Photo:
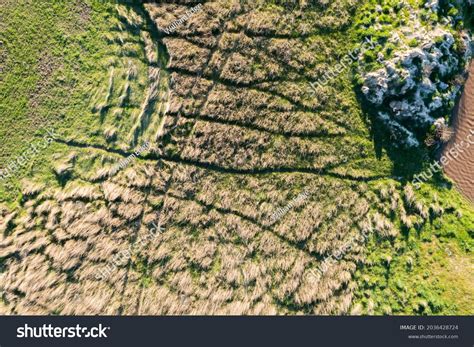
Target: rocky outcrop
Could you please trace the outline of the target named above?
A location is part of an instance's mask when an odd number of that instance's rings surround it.
[[[455,32],[449,28],[452,18],[448,17],[442,17],[442,24],[422,22],[419,10],[411,9],[410,17],[415,19],[411,27],[402,27],[395,31],[383,46],[391,45],[397,49],[389,56],[385,58],[383,48],[378,54],[378,60],[383,66],[371,72],[362,61],[361,67],[363,82],[362,91],[367,101],[376,107],[376,120],[383,123],[397,147],[417,147],[429,128],[435,123],[436,119],[447,118],[458,94],[463,81],[467,62],[471,54],[471,41],[469,36],[464,33]],[[430,0],[425,3],[425,9],[432,13],[440,11],[440,6],[437,0]]]

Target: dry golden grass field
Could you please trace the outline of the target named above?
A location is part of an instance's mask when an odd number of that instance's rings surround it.
[[[474,309],[473,254],[474,208],[440,172],[416,190],[411,180],[433,160],[432,148],[411,151],[390,147],[382,141],[362,95],[358,67],[349,66],[316,91],[310,86],[363,40],[360,36],[375,31],[379,19],[366,17],[376,6],[385,5],[380,23],[390,21],[391,1],[241,1],[235,0],[142,2],[77,0],[71,1],[0,0],[0,168],[4,168],[33,142],[41,142],[46,130],[54,127],[55,135],[48,147],[33,156],[10,178],[0,182],[0,314],[217,315],[472,314]],[[467,31],[467,24],[450,27],[454,36]],[[424,1],[400,1],[410,8],[423,7]],[[363,68],[373,68],[368,53]]]

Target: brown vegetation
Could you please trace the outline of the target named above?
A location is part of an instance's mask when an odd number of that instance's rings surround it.
[[[5,301],[0,303],[0,313],[126,314],[337,314],[349,312],[355,285],[352,280],[357,264],[364,261],[364,247],[355,243],[319,280],[310,274],[325,257],[336,252],[373,224],[382,239],[396,235],[390,211],[401,211],[404,224],[418,223],[428,212],[407,187],[402,196],[399,189],[380,182],[380,197],[367,189],[374,179],[361,164],[375,161],[371,142],[364,137],[346,136],[349,131],[358,134],[366,131],[356,115],[348,113],[351,104],[334,91],[335,108],[327,96],[313,97],[305,79],[320,74],[324,65],[314,57],[328,56],[336,44],[333,38],[309,38],[323,28],[328,31],[342,28],[350,22],[346,8],[355,0],[308,6],[294,11],[269,11],[257,2],[211,1],[170,36],[159,30],[177,19],[188,8],[185,2],[145,4],[145,12],[119,6],[119,24],[109,40],[120,43],[125,52],[127,29],[140,30],[141,43],[147,59],[146,79],[140,75],[138,58],[126,55],[111,71],[91,100],[102,118],[97,133],[104,135],[104,142],[90,144],[67,143],[77,154],[72,161],[67,152],[55,161],[56,185],[47,187],[25,182],[21,216],[2,212],[0,256],[5,259],[5,281],[0,282],[0,289],[5,291]],[[118,171],[112,168],[145,140],[157,141],[155,151]],[[309,192],[307,202],[296,206],[272,226],[268,222],[272,214],[304,191]],[[114,269],[104,281],[97,278],[119,253],[131,249],[131,257]],[[144,24],[148,15],[164,38],[155,37]],[[134,109],[132,125],[120,116],[127,106]],[[160,63],[159,44],[170,54],[166,67]],[[148,238],[153,224],[160,224],[165,231]],[[136,92],[140,83],[147,86],[143,95]]]

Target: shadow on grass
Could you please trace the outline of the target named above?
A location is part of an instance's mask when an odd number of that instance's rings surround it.
[[[452,184],[444,178],[441,172],[432,172],[426,169],[434,162],[439,154],[438,151],[428,149],[420,140],[420,147],[409,149],[396,146],[396,141],[391,135],[385,124],[377,119],[377,112],[380,111],[367,101],[361,91],[360,87],[354,81],[354,91],[362,110],[365,124],[368,126],[374,146],[374,150],[377,158],[379,159],[385,154],[389,157],[393,164],[393,168],[392,175],[398,178],[400,182],[405,183],[413,180],[415,175],[424,174],[428,177],[430,182],[438,186],[444,186],[451,187]]]

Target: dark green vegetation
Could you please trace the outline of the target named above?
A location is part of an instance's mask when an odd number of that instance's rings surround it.
[[[57,128],[62,140],[37,159],[14,183],[14,188],[3,188],[0,197],[10,205],[0,211],[2,237],[0,247],[1,274],[0,289],[4,291],[0,312],[14,313],[203,314],[337,314],[353,312],[367,314],[421,314],[472,313],[472,235],[474,216],[472,209],[451,187],[429,182],[416,192],[398,175],[411,160],[405,156],[398,170],[383,149],[377,159],[367,122],[356,95],[353,77],[347,69],[315,96],[308,86],[359,42],[353,19],[365,8],[354,1],[313,2],[288,6],[282,1],[241,2],[225,0],[209,2],[170,37],[160,31],[183,14],[187,6],[165,4],[145,6],[107,3],[21,0],[2,3],[2,17],[7,17],[1,40],[7,56],[1,103],[11,111],[2,114],[2,149],[5,161],[21,151],[34,130],[49,122]],[[164,225],[165,232],[139,248],[105,280],[97,280],[96,274],[111,263],[111,258],[145,236],[152,223]],[[322,260],[350,242],[362,229],[375,230],[367,244],[355,245],[318,282],[310,274]],[[114,175],[112,167],[145,141],[151,141],[155,149]],[[273,225],[269,225],[270,216],[305,190],[312,192],[304,204],[295,207]],[[41,52],[51,51],[58,64],[48,70],[48,79],[40,78]],[[50,83],[39,103],[25,106],[38,85],[47,79]],[[15,71],[14,59],[35,68]],[[32,24],[24,25],[25,15]],[[33,39],[22,42],[27,34]]]

